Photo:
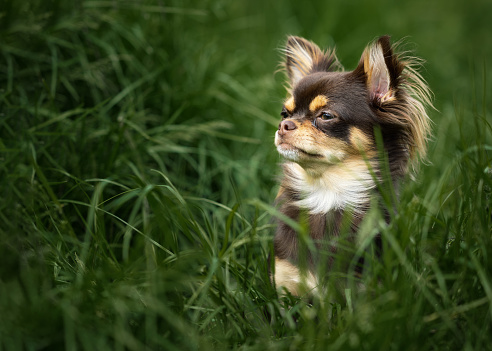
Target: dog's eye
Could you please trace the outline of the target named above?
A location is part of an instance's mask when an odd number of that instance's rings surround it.
[[[322,120],[330,120],[335,118],[336,117],[332,114],[328,112],[323,112],[320,117],[321,117]]]
[[[287,118],[288,116],[288,114],[286,110],[282,110],[282,112],[280,114],[282,118]]]

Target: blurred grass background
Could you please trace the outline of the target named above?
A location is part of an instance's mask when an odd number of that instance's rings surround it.
[[[208,0],[200,1],[26,1],[2,0],[0,12],[0,350],[49,350],[156,349],[327,350],[483,350],[492,348],[491,136],[490,45],[492,3],[488,1],[285,1],[281,2]],[[278,73],[279,50],[288,34],[304,36],[324,47],[336,45],[339,58],[347,70],[355,67],[366,44],[381,34],[390,34],[395,41],[403,38],[413,52],[426,60],[423,73],[435,95],[436,111],[431,111],[435,136],[430,145],[430,164],[422,167],[417,182],[406,185],[402,192],[398,214],[387,227],[376,212],[366,235],[380,231],[387,245],[383,259],[364,279],[368,294],[347,289],[344,300],[316,302],[314,308],[302,300],[279,297],[268,282],[266,259],[271,251],[273,203],[279,158],[272,143],[284,94],[282,74]]]

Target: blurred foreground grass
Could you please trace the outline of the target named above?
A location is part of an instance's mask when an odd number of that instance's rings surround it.
[[[318,349],[323,350],[490,349],[492,344],[491,139],[490,54],[490,2],[417,1],[396,5],[391,2],[285,2],[281,3],[209,1],[3,1],[0,5],[0,277],[0,349],[178,349]],[[409,183],[402,192],[398,215],[388,227],[376,215],[367,234],[382,232],[387,247],[383,259],[364,277],[367,293],[345,290],[345,300],[315,302],[315,307],[294,298],[279,298],[268,282],[267,258],[271,250],[273,208],[278,158],[272,144],[284,91],[282,74],[276,74],[280,46],[288,33],[305,36],[325,47],[336,43],[341,61],[349,70],[355,66],[366,43],[382,33],[413,43],[417,55],[427,59],[424,74],[435,93],[437,111],[432,111],[435,137],[430,146],[430,165],[422,167],[416,183]]]

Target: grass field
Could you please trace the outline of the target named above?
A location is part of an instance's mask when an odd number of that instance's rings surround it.
[[[302,1],[196,1],[2,0],[0,10],[0,350],[415,350],[492,350],[492,97],[490,93],[492,48],[490,44],[492,3],[488,1]],[[367,291],[359,293],[350,282],[339,299],[314,301],[312,305],[301,299],[277,295],[268,279],[267,258],[271,251],[279,157],[272,143],[285,93],[283,73],[278,73],[279,51],[288,33],[304,36],[324,47],[336,45],[339,58],[347,69],[354,68],[366,44],[379,35],[390,34],[396,40],[405,39],[406,47],[426,60],[422,74],[434,92],[436,110],[431,111],[434,136],[429,146],[429,164],[422,166],[416,181],[405,184],[391,225],[386,225],[376,210],[364,232],[367,237],[381,232],[385,245],[384,254],[363,277]]]

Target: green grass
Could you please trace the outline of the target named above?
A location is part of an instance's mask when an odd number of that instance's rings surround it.
[[[193,1],[2,1],[0,9],[0,350],[143,350],[228,349],[267,350],[481,350],[492,349],[492,130],[490,86],[490,4],[485,1],[459,2],[419,0],[397,5],[389,1],[363,2],[231,2],[219,0]],[[375,210],[362,233],[368,237],[381,231],[385,244],[384,256],[364,275],[365,293],[357,290],[350,279],[340,299],[314,301],[312,306],[303,300],[279,296],[269,283],[267,258],[272,249],[275,187],[279,158],[272,143],[284,94],[282,74],[276,74],[280,47],[288,33],[305,36],[325,47],[336,43],[341,61],[349,70],[355,66],[366,43],[384,33],[414,44],[415,53],[426,59],[424,75],[435,94],[434,137],[430,144],[430,164],[422,166],[416,182],[406,182],[391,226],[386,225]]]

